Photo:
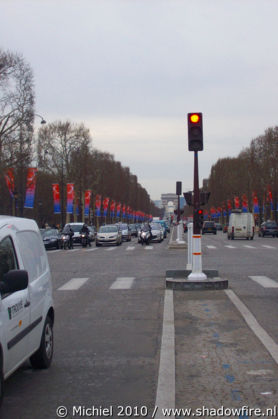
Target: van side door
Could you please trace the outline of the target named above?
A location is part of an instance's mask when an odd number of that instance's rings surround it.
[[[24,359],[28,354],[29,324],[30,326],[30,306],[29,289],[28,288],[8,294],[1,294],[0,311],[0,327],[3,328],[5,342],[2,343],[4,355],[4,376],[12,372]],[[3,279],[4,274],[14,269],[19,269],[19,264],[14,245],[13,239],[11,235],[4,235],[0,242],[0,280]]]

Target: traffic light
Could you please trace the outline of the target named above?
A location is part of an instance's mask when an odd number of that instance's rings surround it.
[[[192,192],[185,192],[187,193],[183,193],[185,200],[187,205],[190,206],[193,204],[192,201]]]
[[[176,184],[176,195],[179,195],[177,196],[181,195],[182,182],[181,181],[177,181]]]
[[[202,117],[202,113],[189,113],[188,116],[188,147],[189,151],[202,151],[203,149],[203,136]]]
[[[199,231],[202,229],[204,219],[203,210],[201,209],[196,209],[194,213],[194,217],[193,221],[196,229]]]

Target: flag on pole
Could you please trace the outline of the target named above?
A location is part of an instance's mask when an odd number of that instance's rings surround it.
[[[27,173],[27,177],[26,192],[24,208],[29,208],[33,209],[34,207],[34,200],[36,184],[36,178],[37,168],[28,168]]]

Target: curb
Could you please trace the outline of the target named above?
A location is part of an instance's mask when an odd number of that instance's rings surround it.
[[[219,278],[217,270],[204,270],[203,272],[207,275],[208,279],[207,280],[193,281],[188,279],[187,276],[192,272],[189,270],[166,270],[166,289],[181,290],[187,291],[194,290],[222,290],[228,288],[228,280]]]

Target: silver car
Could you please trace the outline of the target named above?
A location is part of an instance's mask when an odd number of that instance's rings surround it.
[[[118,245],[122,244],[122,234],[120,229],[115,225],[106,225],[100,227],[98,232],[97,233],[95,242],[97,247],[101,245],[106,245],[113,244]]]
[[[152,241],[162,242],[164,238],[164,232],[162,227],[160,223],[150,223],[151,229],[152,237],[151,241],[154,242]]]

